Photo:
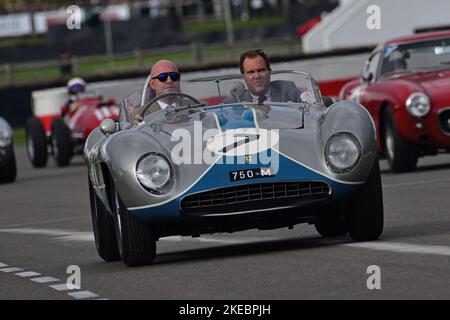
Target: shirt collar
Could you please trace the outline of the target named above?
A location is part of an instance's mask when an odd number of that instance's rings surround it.
[[[271,98],[270,89],[265,93],[266,99],[266,101],[269,102],[271,101]],[[254,94],[250,92],[251,97],[253,98],[253,102],[258,102],[258,100],[259,96],[255,95]]]

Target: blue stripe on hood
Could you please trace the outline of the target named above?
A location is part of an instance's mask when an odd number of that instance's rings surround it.
[[[162,220],[176,220],[180,218],[180,202],[183,197],[194,193],[217,188],[267,182],[307,181],[321,181],[330,185],[332,193],[332,199],[335,201],[344,197],[359,189],[362,185],[356,185],[338,182],[322,174],[315,172],[301,164],[295,162],[276,152],[272,150],[270,151],[279,157],[278,170],[275,176],[250,180],[230,181],[229,174],[230,171],[266,167],[270,167],[270,165],[264,165],[260,163],[250,164],[225,164],[230,160],[230,162],[237,163],[238,159],[225,159],[231,157],[224,157],[214,165],[210,169],[203,177],[182,194],[165,204],[148,208],[142,208],[130,210],[132,214],[142,218]],[[251,156],[261,158],[261,155],[253,155]]]

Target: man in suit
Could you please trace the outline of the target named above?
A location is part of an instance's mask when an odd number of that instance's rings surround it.
[[[262,49],[258,49],[256,50],[250,50],[241,54],[239,66],[242,77],[247,86],[247,88],[240,97],[235,96],[224,101],[226,103],[231,103],[239,101],[244,101],[257,103],[270,102],[303,102],[300,96],[301,92],[292,81],[286,81],[280,80],[271,82],[271,71],[269,59]]]

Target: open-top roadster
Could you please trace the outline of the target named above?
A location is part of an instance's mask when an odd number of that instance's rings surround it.
[[[299,223],[314,223],[319,233],[325,237],[349,234],[353,240],[375,240],[381,235],[383,228],[383,204],[379,166],[376,153],[374,125],[367,111],[355,102],[341,101],[327,107],[315,81],[307,73],[291,71],[272,74],[272,81],[293,81],[304,103],[273,101],[256,104],[239,100],[244,88],[239,76],[227,76],[197,79],[182,84],[183,93],[169,93],[147,100],[147,84],[142,92],[127,97],[121,105],[119,124],[105,119],[89,136],[85,146],[84,156],[88,166],[91,209],[94,232],[98,254],[106,261],[123,260],[129,267],[151,263],[155,256],[157,239],[172,235],[196,235],[219,232],[230,232],[254,228],[269,229],[294,226]],[[208,105],[203,98],[233,96],[239,102]],[[145,123],[134,128],[135,113],[143,114]],[[172,105],[161,111],[158,102],[169,101]]]

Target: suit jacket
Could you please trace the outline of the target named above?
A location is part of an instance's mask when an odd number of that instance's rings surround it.
[[[273,102],[302,102],[301,96],[301,91],[297,88],[294,82],[285,80],[276,80],[271,82],[270,93],[272,103]],[[249,90],[247,89],[239,99],[242,101],[253,102],[253,98],[251,95]],[[225,99],[223,103],[231,103],[238,102],[237,98],[233,96],[232,97]]]

